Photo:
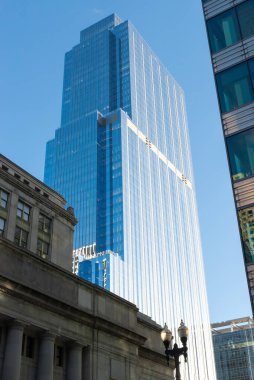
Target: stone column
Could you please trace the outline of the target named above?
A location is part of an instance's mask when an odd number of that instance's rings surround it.
[[[55,336],[47,332],[42,335],[41,335],[39,347],[39,352],[37,370],[37,380],[53,380],[54,362],[54,348]]]
[[[82,378],[82,346],[78,343],[74,342],[70,344],[68,352],[67,371],[67,380],[73,380],[73,379],[77,380],[81,380]]]
[[[8,328],[5,350],[3,365],[2,376],[2,380],[19,380],[20,378],[21,359],[22,345],[23,333],[24,325],[18,321],[14,321]]]

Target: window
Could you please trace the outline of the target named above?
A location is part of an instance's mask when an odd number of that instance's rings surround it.
[[[231,9],[207,21],[208,34],[211,47],[212,53],[216,53],[225,48],[234,44],[240,40],[241,38],[237,20],[235,9]]]
[[[4,232],[5,226],[5,219],[4,219],[0,217],[0,236],[2,236]]]
[[[229,112],[246,104],[254,100],[254,96],[252,86],[249,69],[248,68],[248,63],[243,63],[238,65],[224,71],[216,75],[216,80],[219,98],[222,113]],[[250,60],[250,65],[252,65]]]
[[[237,6],[236,8],[239,22],[242,36],[243,39],[247,38],[254,34],[254,0],[248,0]]]
[[[38,239],[37,244],[37,252],[40,256],[44,258],[48,255],[49,251],[49,243],[46,242],[42,240]]]
[[[42,214],[39,215],[38,230],[37,250],[37,252],[41,257],[45,258],[48,256],[49,252],[50,235],[51,225],[51,219]]]
[[[27,335],[25,334],[23,334],[22,347],[22,356],[24,356],[30,358],[34,358],[35,344],[35,338]]]
[[[0,206],[3,208],[7,208],[8,198],[8,193],[1,189],[0,190]]]
[[[240,210],[239,210],[238,214],[240,226],[242,243],[244,249],[245,263],[254,263],[254,242],[252,238],[253,225],[254,219],[254,206],[251,207]]]
[[[47,217],[41,214],[39,216],[39,227],[38,225],[39,231],[40,231],[44,233],[49,234],[50,232],[51,223],[51,219],[50,219]]]
[[[250,74],[252,82],[253,87],[254,89],[254,59],[253,59],[249,61],[248,60],[249,71],[250,69]]]
[[[16,225],[15,236],[15,242],[18,246],[26,248],[27,247],[28,237],[28,232],[17,226]]]
[[[56,345],[55,346],[55,366],[62,367],[63,367],[63,355],[64,351],[62,346]]]
[[[17,211],[17,217],[23,220],[24,221],[28,222],[29,221],[30,213],[31,208],[28,205],[21,201],[18,202]]]
[[[229,156],[230,166],[233,180],[235,181],[253,176],[254,176],[254,129],[239,133],[228,138],[227,139],[227,144]]]

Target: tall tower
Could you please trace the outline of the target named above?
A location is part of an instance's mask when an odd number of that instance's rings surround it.
[[[84,252],[96,243],[96,249],[80,265],[80,275],[137,304],[141,311],[162,324],[166,321],[176,330],[182,317],[191,329],[189,366],[184,369],[184,379],[201,380],[215,380],[215,374],[199,230],[183,91],[130,22],[123,22],[114,14],[81,32],[80,43],[65,55],[65,63],[61,127],[56,131],[55,138],[47,144],[45,172],[45,182],[63,194],[74,207],[78,222],[75,238],[75,248]]]
[[[235,1],[221,0],[204,0],[203,5],[215,79],[227,154],[240,233],[244,260],[252,307],[254,313],[254,0],[239,0]]]

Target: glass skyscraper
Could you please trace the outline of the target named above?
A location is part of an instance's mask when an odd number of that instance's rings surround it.
[[[254,380],[254,328],[253,319],[246,317],[225,322],[212,324],[212,331],[214,348],[215,360],[217,376],[217,380]]]
[[[223,0],[202,0],[215,79],[221,115],[223,130],[229,165],[240,234],[244,261],[248,283],[252,309],[254,314],[254,0],[237,0],[233,1]]]
[[[75,252],[87,252],[86,246],[96,246],[96,252],[89,253],[79,265],[79,275],[119,295],[136,304],[142,312],[161,324],[167,321],[177,335],[176,329],[182,317],[191,330],[189,342],[189,366],[182,366],[184,379],[199,380],[215,380],[215,373],[202,258],[192,167],[183,91],[159,60],[132,24],[128,21],[123,21],[115,15],[111,15],[81,32],[79,44],[66,54],[65,59],[61,127],[56,131],[54,139],[47,143],[45,171],[45,182],[62,193],[75,210],[75,214],[79,222],[75,232]]]

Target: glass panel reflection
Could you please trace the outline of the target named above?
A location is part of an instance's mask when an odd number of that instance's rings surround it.
[[[219,15],[211,19],[207,22],[208,32],[212,53],[216,53],[223,49],[236,43],[241,39],[240,35],[239,28],[234,8],[230,10]]]
[[[254,206],[251,207],[243,209],[238,212],[240,226],[241,232],[241,237],[244,249],[245,263],[250,263],[254,262]]]
[[[227,145],[229,154],[230,166],[233,180],[235,181],[249,177],[254,175],[254,129],[252,129],[232,136],[227,139]]]
[[[254,34],[254,0],[250,0],[244,2],[237,7],[237,12],[240,26],[242,35],[242,39],[247,38]]]
[[[253,100],[254,100],[254,96],[249,73],[247,63],[242,63],[242,64],[235,66],[220,73],[216,77],[216,79],[221,110],[223,112],[229,112],[246,104]]]

